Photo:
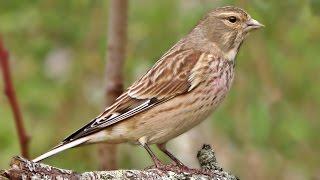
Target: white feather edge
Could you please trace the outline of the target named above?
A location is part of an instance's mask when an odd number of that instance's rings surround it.
[[[34,162],[38,162],[49,157],[58,153],[65,150],[76,146],[82,144],[86,142],[91,138],[89,137],[84,137],[79,139],[78,139],[66,144],[53,149],[53,150],[50,151],[45,153],[38,157],[32,160]]]
[[[151,104],[151,106],[149,106],[150,100],[147,100],[147,101],[136,107],[135,108],[128,111],[122,114],[116,115],[118,116],[113,116],[113,117],[111,116],[107,122],[107,125],[113,124],[118,122],[122,120],[130,117],[142,111],[146,108],[149,108],[153,106],[155,104]],[[105,123],[100,124],[102,125],[98,125],[102,128],[106,127],[105,126]]]

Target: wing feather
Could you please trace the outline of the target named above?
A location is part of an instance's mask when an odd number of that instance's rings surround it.
[[[134,98],[142,99],[146,99],[155,97],[159,99],[159,100],[168,98],[187,92],[192,83],[189,79],[190,74],[191,76],[191,71],[199,59],[202,53],[199,51],[189,50],[183,50],[175,51],[175,53],[169,54],[161,59],[149,72],[139,80],[132,85],[128,90],[128,95]]]

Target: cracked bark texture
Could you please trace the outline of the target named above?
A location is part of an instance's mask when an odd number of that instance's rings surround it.
[[[73,180],[74,179],[86,180],[105,179],[111,180],[122,179],[128,180],[135,179],[155,179],[176,180],[180,179],[197,180],[202,179],[225,180],[237,180],[238,178],[219,167],[215,157],[214,152],[209,145],[203,145],[202,149],[198,152],[197,157],[199,161],[200,165],[202,169],[207,171],[209,173],[203,174],[196,174],[185,172],[178,172],[174,170],[170,171],[164,171],[157,169],[135,170],[124,170],[102,171],[96,171],[80,173],[71,170],[67,170],[54,167],[40,163],[35,163],[27,160],[21,157],[14,157],[12,160],[10,169],[1,171],[1,175],[10,179],[69,179]]]

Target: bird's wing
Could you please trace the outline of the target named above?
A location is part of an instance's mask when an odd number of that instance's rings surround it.
[[[200,84],[203,78],[200,77],[199,68],[207,67],[198,65],[199,63],[203,63],[209,58],[208,54],[196,51],[190,49],[186,50],[181,50],[177,49],[176,51],[172,51],[164,55],[146,74],[127,89],[127,91],[117,98],[115,103],[104,111],[105,112],[77,131],[68,137],[63,142],[64,144],[94,133],[100,131],[109,126],[126,119],[177,96],[188,92],[195,88],[199,84]]]
[[[160,100],[170,98],[183,93],[187,92],[190,87],[195,83],[200,83],[194,80],[197,80],[192,78],[192,70],[200,59],[205,55],[199,51],[189,50],[181,50],[179,51],[175,51],[163,57],[156,63],[154,67],[147,72],[144,76],[133,84],[128,90],[128,95],[134,98],[143,99],[156,98]]]

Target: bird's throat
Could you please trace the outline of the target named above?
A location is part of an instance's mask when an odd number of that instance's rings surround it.
[[[235,59],[238,53],[239,48],[237,47],[234,48],[226,52],[225,55],[226,59],[228,59],[230,61],[235,61]]]

